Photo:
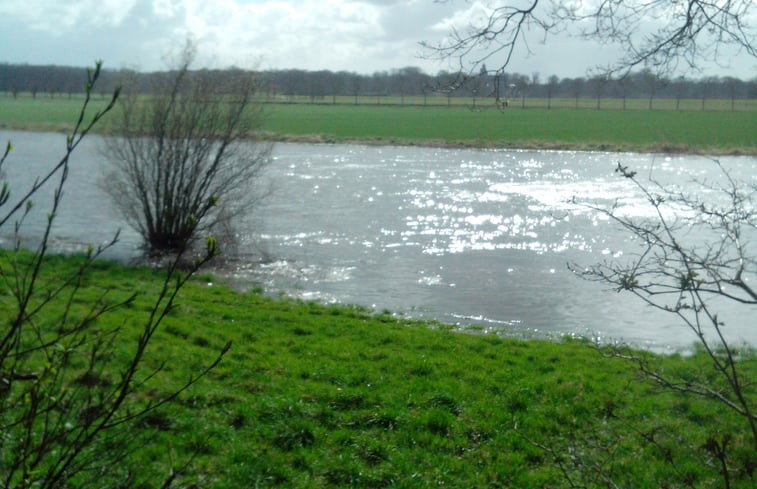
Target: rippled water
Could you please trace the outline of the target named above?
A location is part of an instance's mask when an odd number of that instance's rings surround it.
[[[453,150],[421,148],[278,144],[267,177],[274,191],[252,218],[240,225],[238,250],[217,273],[243,288],[259,282],[269,291],[281,290],[302,298],[363,305],[452,323],[473,324],[517,335],[594,335],[609,339],[621,339],[656,348],[689,346],[694,340],[676,321],[641,305],[638,300],[578,279],[567,270],[567,263],[589,265],[602,260],[624,259],[634,246],[616,226],[597,213],[571,203],[571,199],[618,205],[622,214],[641,218],[650,215],[639,194],[613,171],[618,161],[643,174],[651,171],[657,179],[685,187],[690,178],[714,175],[715,167],[707,158],[548,151]],[[59,220],[57,244],[62,249],[74,249],[86,242],[103,242],[124,223],[106,205],[95,183],[102,173],[94,140],[77,155],[68,192],[71,196]],[[7,171],[18,180],[46,162],[64,146],[62,136],[4,132],[2,138],[12,137],[24,166]],[[757,343],[752,307],[725,311],[732,337]],[[755,178],[755,157],[721,158],[734,175],[747,180]],[[136,255],[137,237],[127,229],[115,254],[120,258]]]

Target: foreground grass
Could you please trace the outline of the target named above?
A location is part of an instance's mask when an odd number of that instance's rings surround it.
[[[598,110],[562,108],[557,109],[512,107],[505,110],[472,108],[468,106],[339,105],[298,103],[269,105],[269,114],[262,129],[266,137],[276,140],[327,142],[342,142],[489,147],[549,148],[626,151],[690,152],[717,154],[757,154],[754,131],[757,126],[757,110]],[[6,95],[0,97],[0,127],[37,130],[70,130],[70,121],[75,120],[81,105],[80,98],[20,97],[16,99]]]
[[[731,450],[748,450],[747,436],[731,413],[691,398],[675,397],[639,380],[632,365],[615,359],[606,359],[586,343],[529,341],[457,333],[445,325],[417,322],[351,307],[322,305],[266,296],[259,291],[239,293],[214,283],[212,276],[199,276],[182,291],[179,305],[166,319],[148,352],[148,366],[165,365],[143,394],[146,400],[160,398],[211,361],[229,339],[234,345],[221,364],[188,392],[140,425],[139,429],[154,433],[153,444],[140,450],[131,462],[147,483],[168,474],[167,452],[177,467],[195,455],[180,484],[189,487],[521,487],[569,487],[556,461],[596,460],[625,487],[709,487],[717,477],[717,468],[696,461],[710,436],[731,436]],[[114,299],[136,290],[143,294],[133,306],[110,315],[107,321],[127,327],[119,352],[125,354],[162,281],[158,272],[99,262],[89,276],[78,302],[94,301],[106,288]],[[705,357],[649,357],[671,371],[699,371],[708,367]],[[45,279],[62,276],[77,263],[77,259],[52,257],[45,269]],[[749,378],[757,378],[757,360],[749,353],[743,360]],[[735,477],[735,487],[753,487],[746,473]],[[7,255],[0,255],[0,264],[7,267]],[[664,461],[673,456],[675,468]]]

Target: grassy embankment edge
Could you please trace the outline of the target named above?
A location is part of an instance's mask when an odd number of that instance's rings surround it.
[[[503,150],[597,152],[684,155],[733,156],[757,156],[757,148],[739,147],[699,147],[691,145],[662,143],[639,145],[624,143],[561,142],[557,141],[548,142],[540,141],[516,141],[448,140],[392,138],[342,138],[337,136],[320,134],[312,135],[292,135],[263,132],[255,138],[261,141],[310,144],[338,144],[376,146],[390,146],[455,149]]]
[[[571,142],[527,140],[517,141],[453,140],[418,138],[344,137],[332,134],[290,134],[261,131],[250,136],[250,140],[269,142],[333,145],[337,144],[375,146],[389,146],[455,149],[559,151],[630,153],[655,154],[725,156],[757,156],[757,147],[737,146],[731,147],[699,146],[687,144],[656,143],[640,145],[626,143]],[[71,126],[64,124],[49,125],[45,124],[0,124],[0,130],[15,130],[19,131],[68,133],[72,130]],[[95,133],[107,135],[108,131],[94,130]]]
[[[683,475],[675,475],[658,454],[660,449],[668,446],[680,455],[705,443],[710,432],[734,434],[732,445],[736,450],[745,439],[733,414],[695,399],[676,397],[640,380],[633,364],[604,357],[586,342],[567,338],[561,341],[521,340],[493,335],[466,335],[445,324],[410,320],[385,312],[377,314],[360,307],[331,305],[267,296],[260,289],[242,293],[218,284],[213,276],[201,273],[181,291],[177,307],[164,321],[150,348],[145,367],[164,366],[143,392],[145,402],[158,398],[199,370],[230,340],[234,345],[221,364],[195,387],[135,429],[153,432],[154,444],[137,452],[132,462],[147,480],[168,470],[155,455],[169,448],[176,461],[196,457],[182,482],[206,487],[315,486],[427,487],[432,484],[466,487],[537,487],[564,482],[560,470],[536,443],[562,451],[577,439],[598,436],[603,443],[617,439],[613,453],[624,480],[663,483],[681,476],[698,481],[713,473],[691,461],[678,461]],[[100,298],[106,289],[114,300],[136,290],[142,293],[133,305],[101,320],[125,327],[118,354],[127,351],[161,282],[161,271],[98,261],[85,279],[77,304]],[[669,372],[697,371],[707,366],[707,357],[660,356],[644,353],[651,362],[659,363]],[[53,256],[47,259],[42,280],[65,276],[79,264],[79,257]],[[743,358],[750,378],[757,378],[757,357],[747,351]],[[654,445],[641,442],[647,432],[659,433]],[[0,264],[6,271],[10,254],[1,252]]]

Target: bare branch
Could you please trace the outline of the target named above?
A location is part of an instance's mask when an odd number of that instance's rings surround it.
[[[156,255],[183,251],[194,246],[205,234],[212,234],[216,227],[250,210],[256,201],[255,185],[268,160],[271,145],[250,140],[263,119],[261,108],[254,103],[253,96],[259,88],[260,80],[251,73],[233,69],[219,72],[189,70],[195,52],[189,43],[176,70],[165,72],[147,98],[131,91],[124,97],[122,117],[118,124],[119,137],[108,140],[104,153],[113,165],[106,189],[129,224],[141,234],[147,251]]]
[[[422,42],[429,57],[444,60],[457,60],[462,73],[474,74],[486,62],[493,61],[498,66],[491,71],[502,73],[511,61],[516,48],[521,45],[528,51],[526,33],[533,30],[544,40],[557,32],[607,44],[615,44],[624,55],[609,66],[597,67],[605,75],[625,75],[635,67],[647,67],[660,74],[674,72],[681,65],[697,70],[703,62],[720,62],[721,51],[726,47],[732,47],[752,57],[757,57],[754,27],[747,23],[753,2],[749,0],[689,0],[678,2],[667,0],[601,0],[594,2],[550,0],[509,1],[499,0],[484,3],[478,19],[463,28],[451,26],[449,37],[436,43]]]
[[[713,400],[741,415],[749,427],[753,444],[757,450],[757,414],[752,395],[747,392],[752,383],[745,380],[735,352],[725,336],[724,323],[714,310],[711,299],[717,298],[748,307],[757,306],[757,296],[751,284],[757,277],[757,264],[745,231],[755,232],[754,185],[738,183],[719,162],[715,161],[721,173],[720,181],[697,181],[701,188],[707,191],[707,201],[702,197],[668,189],[654,180],[644,182],[631,170],[619,164],[615,171],[635,185],[654,212],[654,219],[637,221],[618,213],[615,205],[609,208],[588,203],[587,207],[606,216],[626,230],[640,245],[640,251],[625,262],[607,262],[584,268],[573,264],[568,267],[583,278],[611,285],[617,291],[631,292],[651,307],[673,314],[694,334],[698,344],[711,360],[713,371],[721,381],[715,386],[711,380],[675,379],[650,367],[643,357],[616,349],[612,354],[635,362],[644,376],[672,391],[694,395]]]

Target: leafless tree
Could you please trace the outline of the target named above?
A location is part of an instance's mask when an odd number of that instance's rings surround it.
[[[618,74],[622,76],[637,67],[646,67],[658,73],[670,73],[682,64],[695,68],[701,66],[702,61],[719,61],[724,47],[733,47],[757,58],[754,27],[747,24],[749,11],[754,7],[753,0],[686,0],[682,1],[660,0],[598,0],[594,1],[538,0],[491,0],[480,2],[482,9],[480,18],[464,28],[452,29],[449,36],[439,42],[423,42],[429,56],[445,60],[458,60],[460,72],[474,74],[486,62],[494,75],[501,75],[512,59],[517,47],[528,49],[528,37],[535,33],[544,41],[550,35],[558,33],[615,44],[624,55],[608,66],[598,67],[607,76]],[[439,3],[446,3],[454,0],[435,0]]]
[[[70,273],[56,274],[48,258],[52,227],[61,203],[73,153],[90,131],[115,105],[118,95],[117,90],[106,106],[92,115],[91,97],[102,65],[89,72],[84,102],[74,129],[68,137],[61,159],[16,198],[11,198],[10,184],[4,181],[0,197],[0,228],[14,222],[14,248],[4,251],[0,267],[0,289],[4,318],[0,331],[0,488],[127,487],[143,482],[128,458],[145,440],[134,426],[188,388],[218,363],[228,349],[228,344],[205,369],[195,372],[183,386],[163,396],[146,396],[144,392],[155,387],[155,380],[162,367],[148,367],[148,347],[163,319],[172,309],[178,292],[195,270],[216,254],[215,241],[209,238],[205,252],[187,273],[177,273],[178,258],[168,267],[164,282],[147,313],[134,319],[143,321],[136,333],[122,331],[122,320],[109,320],[113,311],[130,307],[137,298],[137,293],[120,294],[104,289],[96,297],[83,291],[94,261],[119,239],[117,234],[109,244],[87,251]],[[32,206],[31,201],[45,185],[54,187],[52,202],[43,235],[35,249],[23,249],[20,231]],[[0,169],[7,163],[13,147],[9,142],[0,158]],[[163,487],[169,487],[182,469],[166,475]]]
[[[757,210],[754,206],[757,187],[753,182],[740,182],[716,161],[721,178],[696,182],[703,191],[699,194],[688,194],[650,179],[645,181],[628,168],[618,164],[617,173],[631,181],[642,194],[653,213],[654,218],[638,220],[624,215],[614,206],[609,208],[587,204],[590,208],[603,214],[629,232],[638,247],[629,260],[607,262],[588,267],[571,265],[571,269],[584,278],[610,285],[619,292],[630,292],[653,308],[672,314],[693,334],[692,339],[710,360],[711,369],[679,376],[656,367],[654,358],[622,345],[610,346],[608,354],[635,362],[643,375],[671,392],[703,398],[735,413],[744,420],[744,435],[753,448],[752,455],[742,462],[753,469],[757,462],[757,385],[743,373],[742,358],[753,359],[753,353],[740,351],[728,337],[726,321],[717,312],[719,308],[734,306],[754,309],[757,304],[757,290],[753,287],[757,276],[757,256],[752,249],[757,232]],[[728,441],[713,436],[705,448],[710,458],[714,457],[722,463],[723,481],[728,487]]]
[[[588,80],[589,85],[593,94],[594,94],[596,101],[596,110],[601,110],[601,99],[604,93],[606,87],[608,83],[607,77],[601,75],[597,75]]]
[[[551,109],[552,102],[552,98],[555,92],[559,82],[559,77],[552,75],[548,78],[548,82],[546,87],[547,97],[547,109]]]
[[[684,402],[697,400],[710,405],[712,412],[729,411],[734,414],[714,430],[691,437],[672,426],[640,419],[626,408],[638,400],[624,394],[604,405],[601,425],[588,431],[574,425],[544,437],[515,422],[514,431],[543,452],[559,471],[566,487],[700,487],[694,483],[715,484],[719,487],[753,487],[757,470],[757,385],[747,372],[754,372],[755,349],[735,346],[726,336],[728,324],[715,310],[734,306],[755,309],[757,298],[754,282],[757,277],[757,259],[752,248],[757,232],[757,215],[754,203],[757,187],[753,182],[740,182],[716,161],[720,173],[715,177],[697,182],[702,193],[686,193],[652,179],[646,179],[620,164],[615,168],[620,177],[629,180],[644,198],[652,213],[650,218],[631,218],[617,205],[606,206],[582,202],[590,209],[604,215],[627,231],[637,248],[626,250],[627,259],[619,258],[588,267],[573,264],[569,267],[583,278],[610,286],[618,292],[632,293],[648,305],[677,317],[695,341],[698,368],[677,370],[658,356],[621,343],[594,345],[609,359],[634,362],[643,377]],[[641,454],[642,447],[657,455],[668,469],[662,474],[649,474],[649,479],[629,478],[625,460],[634,459],[634,452]],[[693,463],[702,470],[698,477],[685,468]]]
[[[268,161],[271,148],[270,144],[253,142],[249,139],[263,121],[262,108],[255,103],[254,96],[260,86],[260,79],[251,73],[240,70],[208,71],[191,71],[190,67],[195,55],[193,44],[187,43],[177,67],[157,77],[151,94],[144,96],[127,88],[120,106],[122,115],[115,125],[116,137],[108,139],[104,153],[112,164],[112,171],[108,174],[106,189],[129,224],[139,232],[149,253],[158,255],[185,251],[198,241],[201,236],[228,225],[241,214],[249,212],[259,197],[257,184],[261,173]]]
[[[756,387],[739,373],[737,353],[726,337],[724,320],[716,313],[712,300],[718,298],[748,307],[757,305],[757,293],[752,282],[757,278],[757,256],[751,250],[757,227],[757,210],[753,206],[757,185],[735,181],[723,167],[721,183],[699,182],[705,190],[723,197],[720,202],[672,190],[652,180],[648,186],[639,180],[636,173],[619,164],[616,171],[634,183],[643,193],[655,216],[652,221],[637,221],[617,213],[615,208],[594,207],[630,232],[642,248],[635,258],[626,263],[604,263],[584,269],[573,268],[584,277],[611,285],[619,291],[630,291],[650,306],[675,315],[694,335],[699,344],[710,356],[716,371],[729,388],[726,392],[708,387],[707,383],[681,382],[669,379],[663,374],[647,372],[654,379],[673,389],[693,393],[716,400],[744,417],[749,426],[752,442],[757,451],[757,409],[745,392]],[[669,218],[671,207],[680,218]]]

